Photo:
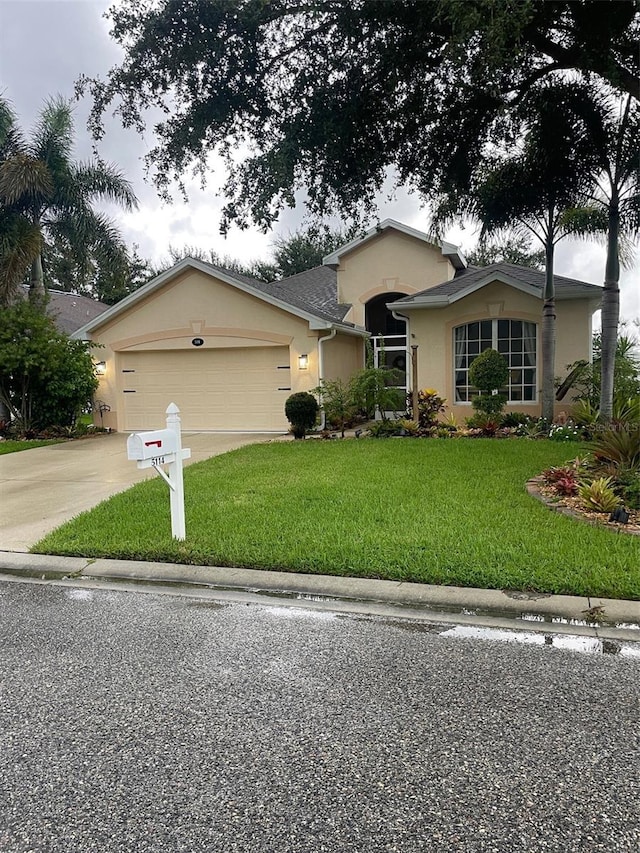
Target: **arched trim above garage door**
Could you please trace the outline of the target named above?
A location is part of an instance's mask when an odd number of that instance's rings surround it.
[[[236,338],[244,342],[249,340],[276,345],[289,345],[293,337],[257,329],[230,327],[205,327],[198,332],[198,337],[214,341],[219,338]],[[184,327],[174,329],[150,332],[111,342],[111,348],[115,351],[134,350],[144,344],[158,344],[157,349],[163,349],[162,343],[174,342],[183,338],[185,348],[190,348],[194,334],[192,329]]]

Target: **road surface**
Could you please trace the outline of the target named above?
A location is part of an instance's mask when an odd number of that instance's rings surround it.
[[[162,853],[207,851],[272,853],[489,852],[511,853],[633,851],[640,850],[640,658],[575,652],[546,645],[532,646],[460,637],[445,627],[282,607],[250,605],[154,594],[11,582],[0,584],[0,850],[4,853]]]

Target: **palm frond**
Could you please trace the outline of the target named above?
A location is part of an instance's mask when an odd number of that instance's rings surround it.
[[[20,214],[0,212],[0,304],[7,305],[15,296],[18,286],[26,275],[31,265],[41,250],[42,241],[39,229]]]
[[[17,153],[24,147],[24,140],[17,122],[17,118],[10,101],[0,95],[0,161]]]
[[[37,196],[48,197],[53,193],[53,182],[51,174],[45,163],[24,154],[16,154],[3,162],[0,166],[0,199],[7,205],[19,204],[22,199],[28,202]]]
[[[81,163],[74,167],[71,175],[73,182],[91,197],[95,197],[118,203],[127,210],[137,208],[138,202],[130,182],[126,179],[121,171],[114,165],[98,160]]]
[[[605,207],[598,205],[586,205],[567,208],[560,212],[558,219],[558,230],[562,236],[570,235],[600,241],[605,240],[608,227],[608,215]]]
[[[627,234],[631,237],[637,236],[640,231],[640,191],[629,195],[622,201],[620,210],[621,220],[621,226]]]
[[[69,163],[74,141],[73,114],[72,103],[59,96],[48,100],[40,114],[39,119],[34,130],[30,147],[30,152],[33,157],[46,163],[53,173],[63,164]]]

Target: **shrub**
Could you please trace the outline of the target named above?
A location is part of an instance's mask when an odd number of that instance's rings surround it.
[[[420,428],[419,424],[415,421],[407,418],[408,419],[401,419],[397,422],[401,430],[400,434],[405,434],[411,436],[416,436],[420,434]]]
[[[289,396],[285,403],[285,414],[291,425],[291,431],[296,439],[303,439],[307,431],[314,427],[318,413],[319,407],[316,398],[311,394],[307,392],[298,392]]]
[[[404,374],[396,369],[368,367],[355,374],[350,381],[350,386],[353,402],[357,410],[368,418],[374,418],[377,412],[382,419],[386,419],[386,413],[390,411],[400,413],[405,410],[405,392],[392,384],[404,380]]]
[[[590,445],[590,449],[596,461],[600,464],[605,463],[616,469],[621,468],[632,470],[640,470],[640,429],[628,428],[608,429],[598,434]]]
[[[631,334],[626,334],[623,322],[616,343],[614,375],[614,408],[612,420],[618,421],[620,412],[628,401],[637,400],[640,395],[640,358],[636,355],[637,339]],[[571,384],[577,394],[578,399],[589,401],[594,412],[598,413],[600,397],[601,371],[601,335],[598,331],[593,337],[593,360],[591,364],[569,365],[569,369],[573,369],[576,375]],[[581,370],[575,369],[582,366]]]
[[[56,329],[54,321],[25,299],[3,310],[0,331],[0,398],[11,414],[18,432],[25,434],[35,434],[51,426],[72,427],[82,410],[89,405],[98,385],[88,343],[72,340]]]
[[[542,438],[546,438],[549,428],[547,421],[543,418],[536,419],[529,419],[529,421],[518,426],[516,432],[517,435],[535,439]]]
[[[402,419],[392,420],[394,419],[386,419],[382,420],[376,421],[369,425],[369,431],[371,436],[375,438],[385,438],[393,436],[399,436],[405,428],[403,425],[406,424],[406,420]]]
[[[529,423],[531,420],[531,416],[523,412],[516,411],[507,413],[502,416],[502,427],[517,427]]]
[[[353,424],[357,413],[357,407],[351,385],[339,378],[334,380],[322,380],[320,385],[312,391],[318,396],[325,414],[326,423],[336,429],[340,429],[343,438],[345,429]]]
[[[439,396],[437,391],[433,389],[424,389],[418,391],[417,403],[418,403],[419,426],[424,429],[435,426],[437,422],[438,415],[445,411],[445,399]],[[407,409],[408,413],[413,414],[413,391],[407,395]]]
[[[469,380],[478,390],[490,393],[494,390],[498,390],[506,384],[508,377],[508,365],[506,359],[494,349],[486,349],[474,359],[469,370]]]
[[[580,441],[582,438],[582,431],[575,425],[571,423],[564,424],[552,424],[549,430],[548,436],[550,440],[559,442],[574,441]]]
[[[500,414],[506,403],[506,396],[495,392],[506,385],[509,373],[507,360],[494,349],[487,349],[475,358],[469,369],[469,380],[481,393],[472,398],[472,406],[480,413],[496,416]]]
[[[579,487],[579,493],[580,497],[587,508],[599,512],[608,513],[612,511],[621,504],[621,499],[614,491],[611,485],[612,481],[612,477],[601,477],[588,484],[584,484]]]
[[[633,471],[623,471],[617,475],[617,489],[625,506],[631,509],[640,510],[640,473]]]
[[[547,484],[554,485],[560,480],[568,478],[575,478],[576,470],[573,466],[554,466],[542,472],[542,477]]]

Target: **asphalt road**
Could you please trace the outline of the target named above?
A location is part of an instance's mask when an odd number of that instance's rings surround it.
[[[0,584],[0,850],[4,853],[126,853],[221,851],[255,853],[499,851],[503,853],[634,851],[640,850],[640,659],[455,637],[425,625],[278,607],[226,604],[168,596],[15,583]]]

